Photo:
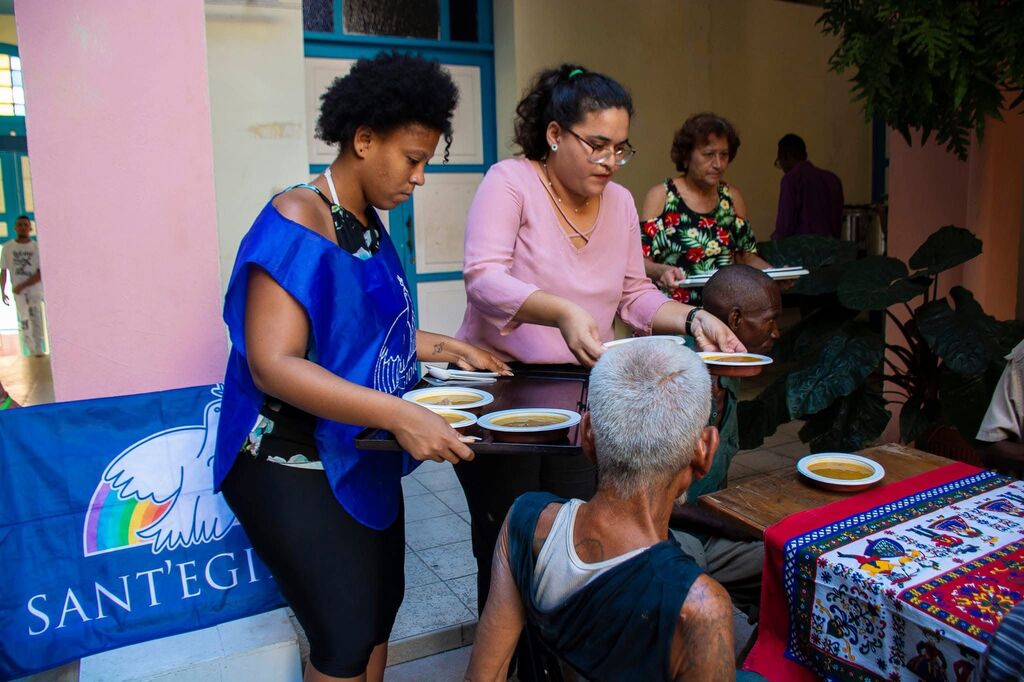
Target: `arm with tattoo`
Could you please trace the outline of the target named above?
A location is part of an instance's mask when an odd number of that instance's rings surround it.
[[[512,375],[511,371],[507,364],[487,351],[460,340],[439,334],[417,330],[416,337],[417,359],[422,362],[449,362],[464,370],[484,370],[497,372],[502,375]]]
[[[731,602],[727,593],[721,585],[706,575],[701,575],[692,585],[680,611],[672,651],[672,668],[675,681],[730,682],[735,679],[734,642]]]

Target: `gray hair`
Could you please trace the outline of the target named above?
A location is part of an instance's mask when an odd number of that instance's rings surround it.
[[[623,496],[633,496],[676,474],[690,463],[694,447],[709,419],[712,398],[709,374],[700,358],[693,351],[667,340],[636,340],[613,348],[603,354],[591,372],[588,399],[596,451],[600,487],[610,487]]]

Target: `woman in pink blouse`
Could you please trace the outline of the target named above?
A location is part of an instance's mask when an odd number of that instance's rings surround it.
[[[458,337],[505,359],[534,364],[572,363],[591,367],[613,337],[613,321],[616,314],[640,333],[692,334],[702,349],[736,351],[745,350],[729,329],[712,315],[666,298],[645,275],[637,212],[631,193],[610,179],[636,152],[627,139],[633,108],[629,92],[609,77],[569,64],[542,72],[517,108],[515,139],[524,156],[492,165],[477,191],[468,216],[465,241],[464,277],[469,302]],[[514,457],[482,457],[455,467],[465,491],[472,519],[473,550],[478,562],[478,604],[482,613],[489,587],[492,552],[505,514],[518,494],[542,489],[564,497],[590,498],[596,487],[596,471],[584,457],[518,455]],[[529,671],[520,670],[520,679],[529,679]]]
[[[458,337],[495,353],[504,359],[532,363],[578,363],[590,367],[604,350],[602,343],[613,339],[613,321],[617,312],[638,333],[693,334],[702,350],[742,350],[742,346],[725,325],[706,312],[697,311],[686,325],[693,307],[668,300],[647,278],[640,244],[639,223],[633,199],[627,190],[610,179],[636,152],[627,140],[633,104],[623,87],[607,77],[565,64],[559,69],[540,73],[535,87],[517,107],[516,139],[525,156],[494,164],[478,188],[467,219],[464,268],[468,305]]]

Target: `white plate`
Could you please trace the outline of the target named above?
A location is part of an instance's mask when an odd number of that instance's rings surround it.
[[[524,433],[548,431],[564,429],[577,425],[581,420],[581,414],[572,411],[550,408],[517,408],[489,413],[479,418],[477,422],[478,426],[494,431],[513,433]],[[520,414],[553,414],[567,417],[566,421],[548,425],[527,427],[508,426],[494,423],[494,420]]]
[[[809,274],[809,270],[802,268],[787,268],[785,269],[781,269],[765,270],[764,272],[769,275],[772,279],[776,280],[795,279]]]
[[[603,344],[605,348],[610,348],[632,342],[636,341],[651,340],[666,340],[674,342],[680,345],[685,345],[685,341],[681,336],[665,335],[652,335],[650,336],[637,336],[624,338],[611,341]]]
[[[753,367],[767,365],[773,363],[773,359],[767,356],[753,353],[726,353],[714,351],[702,351],[697,353],[707,365],[711,365],[733,367]],[[745,361],[729,360],[730,356],[741,356],[757,358],[757,361]],[[722,358],[720,359],[710,359],[712,358]]]
[[[492,403],[494,399],[490,393],[478,389],[467,387],[434,387],[432,388],[423,388],[410,391],[402,395],[402,398],[432,410],[466,410],[479,408]],[[446,395],[475,395],[478,399],[473,402],[454,405],[436,404],[420,402],[423,398]]]
[[[808,270],[800,266],[793,266],[784,268],[773,268],[764,270],[765,274],[775,280],[779,280],[794,279],[809,274]],[[703,273],[689,276],[683,280],[675,283],[676,287],[699,288],[705,286],[710,278],[715,274],[718,270],[707,273]]]
[[[472,371],[444,368],[429,364],[425,364],[428,373],[442,380],[446,380],[453,379],[457,380],[474,379],[495,379],[499,376],[497,372],[483,371]]]
[[[797,463],[797,468],[799,472],[810,480],[829,485],[849,488],[866,487],[879,481],[885,476],[885,471],[882,465],[870,459],[858,455],[846,453],[819,453],[802,457]],[[839,464],[846,462],[855,462],[865,465],[874,471],[870,476],[858,479],[840,479],[819,475],[811,470],[810,466],[816,463],[831,462]]]

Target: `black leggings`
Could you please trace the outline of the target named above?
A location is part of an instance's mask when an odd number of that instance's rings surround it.
[[[340,677],[352,677],[364,672],[374,646],[387,642],[404,594],[404,508],[390,528],[375,532],[352,518],[336,500],[323,470],[298,468],[269,462],[241,452],[221,488],[261,560],[265,563],[304,630],[310,644],[310,661],[320,673]]]

